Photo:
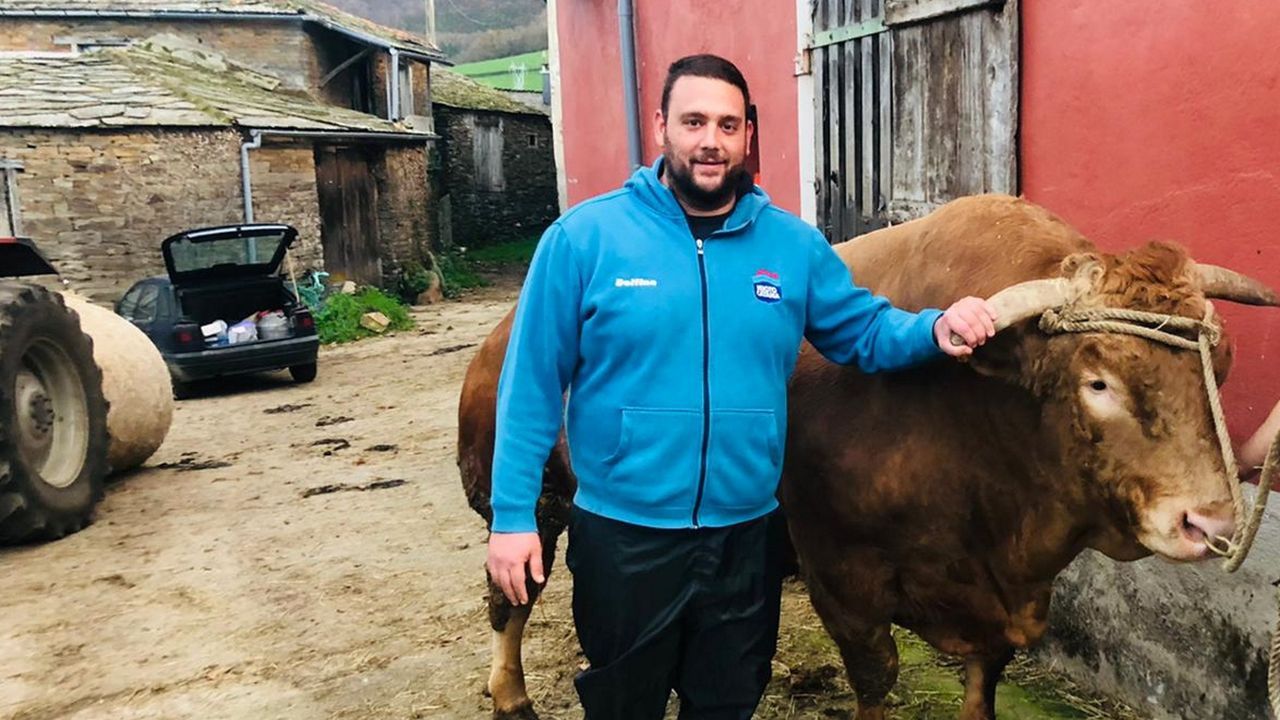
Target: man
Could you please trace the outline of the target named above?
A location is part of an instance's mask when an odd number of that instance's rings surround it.
[[[677,60],[670,68],[652,130],[664,153],[652,167],[638,170],[622,189],[586,202],[566,213],[542,237],[520,298],[499,387],[488,570],[512,603],[528,602],[528,582],[544,582],[534,515],[543,467],[564,419],[578,486],[566,562],[574,576],[573,609],[578,635],[591,666],[575,682],[588,719],[661,718],[672,688],[681,697],[681,718],[750,718],[767,684],[776,643],[781,575],[769,547],[782,527],[775,512],[785,433],[787,383],[803,335],[827,357],[871,371],[895,369],[928,360],[941,352],[963,356],[994,334],[993,314],[984,301],[966,297],[945,312],[904,313],[852,283],[847,269],[817,230],[773,205],[744,170],[753,130],[747,84],[736,66],[718,56],[700,55]],[[952,346],[952,332],[967,344]]]

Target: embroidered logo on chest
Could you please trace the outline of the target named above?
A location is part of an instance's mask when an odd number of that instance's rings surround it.
[[[779,275],[766,269],[761,269],[756,271],[753,277],[754,291],[756,299],[762,302],[770,304],[782,301],[782,290]]]

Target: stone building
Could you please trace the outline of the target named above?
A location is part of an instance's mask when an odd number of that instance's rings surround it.
[[[103,300],[114,299],[137,278],[164,272],[158,244],[181,229],[254,220],[290,223],[301,231],[294,264],[300,269],[323,268],[338,278],[389,285],[402,262],[420,259],[429,244],[434,214],[426,164],[434,140],[429,67],[443,56],[421,39],[344,14],[320,3],[276,0],[6,0],[0,10],[0,232],[31,236],[77,288]]]
[[[536,237],[557,217],[559,211],[551,124],[549,115],[456,73],[437,67],[432,69],[432,98],[436,127],[441,137],[436,187],[441,191],[440,241],[458,246],[475,247]]]

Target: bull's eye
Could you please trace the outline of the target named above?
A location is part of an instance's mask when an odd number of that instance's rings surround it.
[[[1127,397],[1124,384],[1120,379],[1105,372],[1086,372],[1080,380],[1079,393],[1081,401],[1090,415],[1099,420],[1115,420],[1133,415],[1127,408]]]

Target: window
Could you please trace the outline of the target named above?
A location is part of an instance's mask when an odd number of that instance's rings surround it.
[[[370,78],[371,71],[368,60],[354,64],[349,73],[351,80],[351,106],[354,110],[368,114],[374,114],[374,104],[371,79]]]
[[[153,322],[156,318],[159,293],[158,285],[150,284],[143,286],[137,306],[132,315],[131,319],[138,322]]]
[[[398,85],[399,99],[398,116],[402,118],[417,114],[414,104],[413,81],[412,67],[409,63],[402,61],[399,66],[399,76]]]
[[[17,175],[22,169],[22,165],[17,162],[0,159],[0,237],[14,236],[21,235],[20,206],[17,193]]]
[[[135,311],[136,311],[143,286],[136,286],[126,293],[117,304],[117,313],[128,319],[132,319]]]
[[[192,232],[171,242],[168,249],[175,271],[181,273],[213,269],[220,265],[262,265],[269,262],[277,252],[283,253],[281,246],[288,236],[288,232],[271,228],[251,234],[227,237],[222,233]]]
[[[528,146],[531,148],[538,148],[538,136],[534,134],[530,134],[527,136],[528,140]]]
[[[154,284],[144,284],[133,288],[118,302],[117,313],[134,323],[150,323],[156,319],[159,296],[159,286]]]

